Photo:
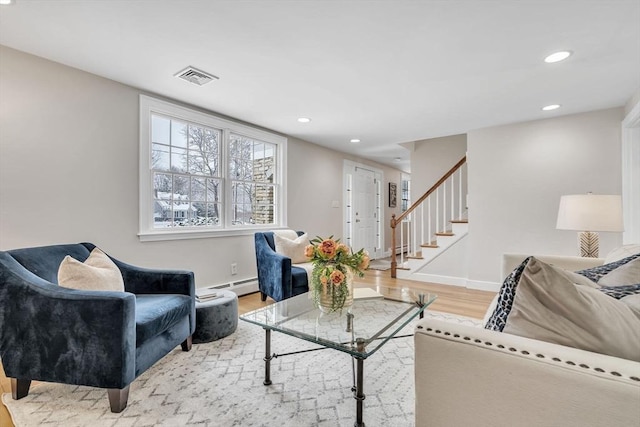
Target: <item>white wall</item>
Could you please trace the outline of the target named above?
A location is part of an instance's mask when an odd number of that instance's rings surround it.
[[[576,232],[555,229],[560,195],[592,192],[596,194],[621,194],[621,164],[620,123],[623,117],[623,108],[611,109],[472,131],[468,133],[469,191],[469,272],[470,286],[482,287],[488,282],[499,283],[501,254],[507,252],[562,255],[578,255]],[[601,256],[621,244],[621,233],[600,233],[600,252]]]
[[[384,193],[383,228],[385,238],[383,248],[390,246],[390,220],[393,213],[397,215],[401,214],[401,207],[399,201],[396,208],[389,208],[387,197],[388,182],[400,183],[401,171],[359,157],[337,152],[326,148],[290,137],[288,151],[288,178],[289,182],[288,199],[288,208],[289,224],[291,228],[307,231],[311,237],[318,235],[325,237],[331,235],[342,238],[343,224],[343,199],[342,190],[343,160],[349,160],[382,170],[385,182],[383,188]],[[340,208],[332,207],[332,201],[339,201]]]
[[[420,197],[460,160],[465,154],[467,150],[467,135],[454,135],[452,136],[422,140],[414,142],[411,157],[411,198],[415,201]]]
[[[182,240],[141,243],[138,238],[138,210],[139,90],[128,86],[5,47],[0,45],[0,250],[31,246],[88,241],[96,244],[115,257],[140,266],[187,269],[195,272],[198,287],[248,278],[256,275],[253,236]],[[331,200],[342,200],[342,159],[359,160],[291,137],[288,146],[288,218],[290,227],[324,235],[341,233],[342,227],[342,209],[331,208]],[[399,171],[368,162],[385,171],[385,175],[400,177]],[[234,261],[238,266],[238,275],[230,276],[230,265]]]

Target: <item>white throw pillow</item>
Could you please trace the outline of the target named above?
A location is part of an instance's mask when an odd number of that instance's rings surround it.
[[[574,283],[573,276],[561,269],[532,258],[526,266],[519,280],[512,307],[507,319],[503,332],[636,361],[640,361],[640,319],[632,305],[611,297],[592,287]]]
[[[124,291],[124,284],[121,272],[112,260],[103,252],[99,248],[94,248],[84,263],[77,260],[68,255],[63,260],[58,271],[58,284],[63,287],[82,290],[107,291]]]
[[[295,230],[287,229],[281,229],[279,230],[273,230],[274,235],[275,235],[286,238],[290,240],[296,240],[298,236],[296,231]]]
[[[306,263],[308,260],[305,254],[305,247],[309,244],[307,235],[306,233],[292,240],[278,234],[274,234],[275,249],[277,253],[281,254],[291,259],[293,264]]]
[[[598,285],[603,286],[619,286],[639,284],[640,282],[640,258],[637,258],[625,264],[624,264],[598,279]]]
[[[635,254],[640,253],[640,244],[627,244],[613,250],[607,254],[605,260],[604,264],[608,264],[617,261]]]

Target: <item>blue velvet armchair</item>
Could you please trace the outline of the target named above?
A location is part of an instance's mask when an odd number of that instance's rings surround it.
[[[179,344],[185,352],[191,350],[191,336],[195,328],[195,286],[193,272],[153,270],[136,267],[111,258],[120,270],[124,279],[125,292],[105,291],[87,291],[63,288],[57,285],[57,270],[64,257],[69,255],[80,261],[85,261],[95,246],[89,243],[80,243],[0,251],[0,355],[6,376],[10,378],[13,398],[18,399],[27,396],[32,379],[36,380],[106,388],[112,412],[121,412],[127,405],[129,386],[137,377]]]
[[[262,301],[265,301],[267,296],[271,297],[274,301],[280,301],[303,293],[309,290],[306,270],[300,267],[292,266],[292,259],[275,252],[274,232],[259,232],[254,234],[255,242],[255,248],[259,287]],[[298,237],[304,233],[300,231],[297,231]]]

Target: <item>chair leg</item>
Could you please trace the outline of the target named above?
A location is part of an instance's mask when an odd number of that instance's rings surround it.
[[[17,400],[27,396],[30,388],[31,380],[14,378],[11,378],[12,399]]]
[[[189,335],[186,340],[181,343],[182,350],[186,352],[191,350],[192,346],[192,335]]]
[[[264,301],[262,302],[266,301],[267,296],[266,294],[261,292],[261,301]]]
[[[120,413],[126,408],[128,400],[129,390],[129,385],[122,389],[107,389],[111,412],[116,413]]]

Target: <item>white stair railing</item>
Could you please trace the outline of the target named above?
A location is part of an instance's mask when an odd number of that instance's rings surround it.
[[[400,266],[404,268],[407,258],[419,257],[424,247],[432,245],[438,234],[450,232],[449,224],[456,219],[462,219],[465,211],[467,174],[466,157],[464,157],[406,211],[397,218],[393,214],[391,219],[392,235],[392,244],[391,277],[396,277],[396,270],[398,266],[396,256],[396,235],[398,231],[400,235],[399,257]]]

